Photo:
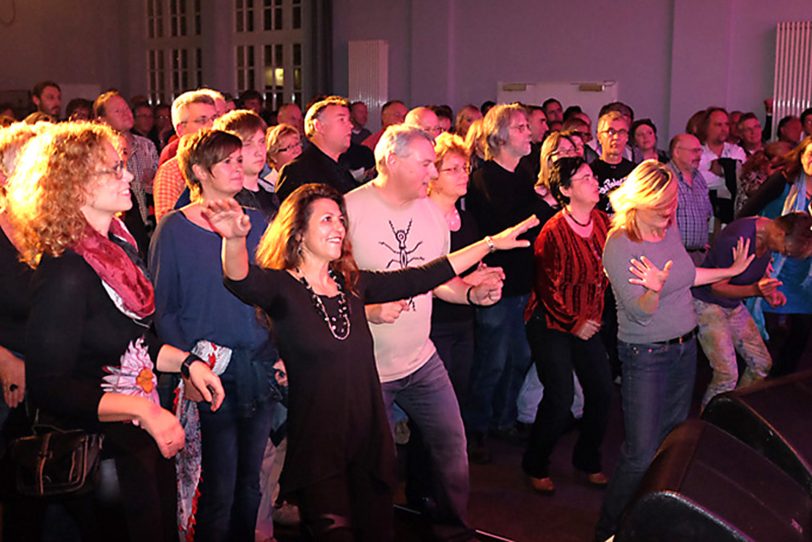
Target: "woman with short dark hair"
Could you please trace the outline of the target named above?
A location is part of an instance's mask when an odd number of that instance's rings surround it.
[[[592,485],[603,486],[608,482],[602,471],[600,448],[606,430],[611,392],[611,372],[599,331],[601,327],[604,295],[608,282],[603,272],[601,255],[609,225],[608,215],[594,208],[599,200],[598,184],[588,164],[580,157],[563,157],[554,163],[549,180],[550,191],[563,208],[545,224],[535,242],[535,269],[534,292],[546,325],[533,326],[528,322],[528,338],[533,345],[534,359],[544,390],[523,463],[524,470],[530,477],[533,488],[540,493],[551,494],[555,489],[549,470],[549,458],[558,440],[570,422],[570,407],[574,397],[573,369],[581,384],[584,394],[584,411],[580,434],[572,456],[575,467],[585,473],[587,481]]]

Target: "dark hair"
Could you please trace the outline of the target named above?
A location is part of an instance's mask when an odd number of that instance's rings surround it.
[[[561,192],[561,188],[570,188],[571,184],[572,178],[582,166],[587,165],[587,162],[582,157],[562,157],[553,163],[549,180],[549,191],[561,205],[569,205],[570,199]]]
[[[32,90],[32,96],[40,98],[45,88],[49,87],[53,87],[57,89],[61,92],[61,88],[56,82],[49,80],[45,80],[35,84]]]
[[[188,135],[181,138],[177,154],[179,168],[194,199],[198,197],[202,190],[201,181],[194,173],[193,166],[198,165],[204,168],[207,172],[211,173],[212,167],[225,159],[232,153],[242,148],[242,142],[240,138],[232,133],[220,130],[202,129],[194,134]]]
[[[787,124],[793,120],[799,118],[792,115],[787,115],[780,120],[777,126],[777,129],[779,133]]]
[[[405,108],[405,103],[401,100],[400,100],[394,99],[396,100],[392,100],[385,102],[381,108],[381,114],[382,114],[388,109],[392,106],[398,104],[403,105]]]
[[[747,113],[742,113],[737,123],[737,126],[739,126],[745,121],[754,119],[755,120],[759,120],[757,116],[752,112],[745,112]]]
[[[496,105],[496,102],[495,102],[491,100],[486,100],[481,104],[480,108],[480,112],[481,112],[483,116],[487,114],[488,111]]]
[[[633,143],[635,133],[638,128],[643,125],[648,126],[654,131],[655,137],[657,134],[657,129],[652,120],[644,117],[644,119],[640,119],[633,122],[630,129],[630,136]]]
[[[805,123],[807,117],[811,115],[812,115],[812,107],[806,109],[801,113],[800,117],[801,123]]]
[[[705,111],[705,115],[703,119],[703,128],[707,134],[707,129],[709,125],[712,114],[716,112],[721,112],[725,114],[729,118],[729,113],[725,108],[717,106],[710,106]]]
[[[785,233],[785,244],[798,248],[792,252],[806,253],[812,243],[812,216],[804,212],[793,212],[777,217],[773,222]]]
[[[557,99],[552,97],[547,99],[543,102],[541,107],[546,111],[547,107],[552,103],[556,103],[560,106],[562,105],[560,101]]]
[[[77,110],[82,109],[87,109],[92,116],[93,103],[87,99],[81,98],[72,98],[68,103],[65,110],[66,118],[70,119],[70,118]]]
[[[582,114],[583,112],[582,108],[578,105],[571,105],[564,111],[563,116],[563,121],[565,122],[575,115],[578,114]]]
[[[309,183],[301,186],[292,192],[283,202],[275,218],[264,233],[257,247],[255,261],[260,267],[268,269],[294,269],[301,264],[301,242],[307,230],[309,220],[312,214],[312,206],[315,201],[321,199],[329,199],[337,204],[342,215],[345,230],[349,232],[346,208],[342,195],[331,186],[321,183]],[[359,271],[353,256],[349,235],[345,235],[342,245],[341,256],[330,263],[330,269],[341,275],[348,290],[356,294]]]
[[[807,147],[812,144],[812,135],[803,138],[798,145],[795,146],[792,151],[785,155],[783,164],[784,170],[784,174],[788,182],[793,182],[795,178],[799,175],[802,169],[801,157]]]
[[[441,117],[448,119],[453,123],[454,120],[453,111],[450,106],[446,105],[437,105],[429,107],[435,114],[438,118]]]
[[[244,107],[245,101],[250,100],[256,99],[263,103],[264,99],[261,93],[253,89],[249,89],[242,91],[239,95],[238,101],[239,105]]]
[[[634,122],[634,112],[632,108],[626,104],[622,102],[616,101],[604,105],[601,108],[598,115],[599,118],[612,111],[616,111],[623,116],[628,116]]]

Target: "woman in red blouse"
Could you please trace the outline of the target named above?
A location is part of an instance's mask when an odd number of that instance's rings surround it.
[[[573,400],[573,369],[582,385],[585,403],[580,435],[574,449],[572,459],[574,466],[585,474],[588,483],[604,487],[608,481],[602,472],[600,450],[607,423],[611,389],[611,375],[606,352],[599,333],[605,292],[608,283],[603,271],[601,255],[610,223],[607,215],[594,207],[599,200],[598,183],[585,161],[579,157],[565,157],[555,162],[549,182],[550,191],[561,204],[563,208],[545,224],[534,245],[536,270],[533,288],[547,325],[528,329],[531,342],[543,343],[542,355],[535,360],[544,391],[523,462],[523,468],[530,477],[531,484],[539,493],[550,494],[556,489],[549,473],[549,458],[559,438],[571,422],[570,407]]]

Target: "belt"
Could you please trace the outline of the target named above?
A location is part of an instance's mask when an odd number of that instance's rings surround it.
[[[697,331],[696,327],[684,335],[668,340],[651,343],[653,344],[662,345],[666,345],[683,344],[687,342],[693,338]]]

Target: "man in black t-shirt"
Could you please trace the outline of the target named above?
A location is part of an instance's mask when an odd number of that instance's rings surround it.
[[[597,136],[601,146],[601,157],[590,164],[593,172],[599,183],[600,200],[596,208],[610,213],[612,212],[608,197],[611,192],[620,186],[635,167],[633,163],[623,157],[629,135],[629,126],[627,121],[618,111],[610,111],[599,118]]]

